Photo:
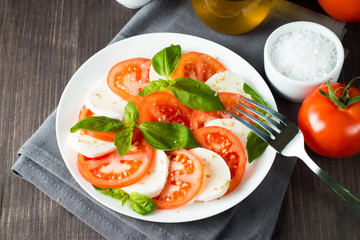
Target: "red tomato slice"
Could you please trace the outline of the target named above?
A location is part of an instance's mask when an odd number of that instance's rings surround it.
[[[214,58],[206,54],[197,52],[188,52],[183,55],[180,60],[177,68],[173,74],[173,78],[187,77],[204,82],[206,81],[217,72],[223,72],[227,69],[218,61]]]
[[[107,79],[108,85],[113,92],[121,97],[125,100],[129,102],[133,102],[137,105],[141,101],[142,97],[137,94],[149,83],[149,71],[151,63],[151,60],[146,58],[133,58],[120,62],[113,66],[109,72]]]
[[[209,111],[193,110],[193,113],[191,117],[190,126],[190,128],[193,132],[194,131],[197,129],[204,127],[205,124],[210,121],[216,119],[231,118],[231,114],[230,116],[226,111]]]
[[[257,116],[246,109],[235,103],[239,102],[251,108],[255,109],[255,107],[242,99],[240,94],[238,94],[227,92],[219,92],[218,95],[220,99],[227,111],[231,112],[238,116],[247,120],[251,123],[254,123],[252,121],[236,110],[232,108],[234,106],[243,111],[257,118]],[[207,112],[198,110],[194,110],[191,119],[191,124],[190,129],[193,131],[204,126],[208,121],[219,118],[231,118],[231,115],[224,111],[209,111]]]
[[[244,148],[240,140],[230,131],[224,128],[220,127],[202,127],[204,128],[197,129],[194,134],[198,142],[204,147],[220,155],[224,159],[230,170],[231,175],[231,179],[229,188],[226,194],[230,193],[236,189],[240,183],[243,177],[245,171],[246,165],[246,153]]]
[[[141,102],[138,107],[140,115],[139,120],[140,123],[147,122],[167,122],[174,123],[183,124],[187,127],[190,127],[190,121],[192,110],[181,103],[172,93],[159,91],[160,92],[154,92],[145,96]]]
[[[135,183],[144,177],[148,172],[153,162],[154,150],[151,146],[148,145],[144,139],[133,140],[131,149],[127,154],[121,157],[118,155],[117,150],[103,156],[95,158],[88,158],[81,154],[78,154],[78,167],[81,175],[90,183],[96,186],[104,188],[120,188],[128,186]]]
[[[188,151],[189,150],[181,149],[169,152],[170,164],[169,169],[169,173],[167,181],[164,188],[160,194],[153,199],[156,204],[158,209],[170,209],[179,207],[186,204],[194,198],[199,192],[201,190],[204,172],[203,163],[202,159]]]
[[[95,138],[101,140],[105,141],[114,142],[115,133],[118,131],[104,132],[96,132],[84,129],[79,130],[84,134]],[[79,120],[81,120],[87,117],[90,117],[94,115],[94,114],[91,110],[87,109],[85,105],[84,105],[79,114]]]

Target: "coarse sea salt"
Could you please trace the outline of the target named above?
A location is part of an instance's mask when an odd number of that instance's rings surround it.
[[[328,74],[329,74],[336,64],[337,54],[334,43],[319,33],[305,29],[298,29],[280,36],[271,48],[270,59],[277,70],[284,75],[292,79],[306,81],[315,81],[323,79]]]

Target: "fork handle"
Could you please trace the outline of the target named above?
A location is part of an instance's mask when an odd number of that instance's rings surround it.
[[[360,213],[360,200],[340,184],[321,169],[320,169],[314,161],[309,157],[305,151],[299,157],[323,182],[324,182],[335,192],[357,212]]]

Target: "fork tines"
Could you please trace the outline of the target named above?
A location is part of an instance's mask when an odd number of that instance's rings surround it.
[[[229,114],[241,122],[249,128],[256,134],[265,141],[274,147],[279,153],[287,145],[289,141],[281,142],[281,138],[279,138],[279,135],[286,135],[286,139],[288,140],[294,137],[299,131],[296,125],[289,120],[283,115],[266,106],[252,100],[248,99],[244,97],[240,97],[244,100],[252,104],[258,108],[258,111],[255,110],[241,103],[237,102],[237,104],[258,116],[265,121],[262,121],[247,113],[238,108],[233,106],[233,108],[254,122],[270,134],[269,135],[264,132],[255,126],[251,124],[246,120],[228,111]],[[262,109],[265,113],[265,114],[261,113]],[[270,117],[270,116],[275,117],[276,120]],[[266,113],[270,115],[267,117]],[[277,138],[275,143],[275,138]]]
[[[295,156],[302,160],[313,172],[354,209],[360,214],[360,200],[322,170],[314,162],[307,154],[304,148],[304,138],[297,126],[281,114],[263,105],[249,99],[242,97],[243,100],[252,104],[258,108],[256,110],[237,102],[241,107],[260,117],[262,120],[256,118],[236,107],[232,107],[260,126],[265,131],[269,133],[269,136],[261,130],[251,124],[247,121],[230,112],[227,112],[248,127],[278,152],[285,156]],[[258,111],[264,110],[264,114]],[[271,114],[268,117],[267,114]]]

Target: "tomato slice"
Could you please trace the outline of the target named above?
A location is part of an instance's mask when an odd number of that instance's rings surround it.
[[[191,115],[190,127],[191,131],[195,131],[197,129],[204,127],[205,124],[212,120],[216,119],[231,118],[231,115],[229,114],[225,111],[208,111],[194,110],[192,116]]]
[[[190,127],[190,119],[192,114],[192,110],[181,103],[172,93],[159,91],[160,92],[154,92],[145,96],[141,102],[138,107],[140,115],[139,120],[140,123],[147,122],[168,122],[173,123],[184,124],[186,127]]]
[[[201,190],[204,172],[203,163],[202,159],[197,156],[193,154],[189,151],[184,149],[170,151],[169,154],[170,162],[168,178],[166,183],[161,193],[153,199],[156,204],[158,209],[171,209],[179,207],[186,204],[194,198]]]
[[[101,140],[110,142],[114,142],[115,133],[118,131],[102,132],[96,132],[84,129],[79,130],[84,134],[95,138]],[[95,114],[84,105],[79,114],[79,121],[87,117],[90,117],[94,115]]]
[[[240,94],[238,94],[227,92],[219,92],[218,95],[220,99],[227,111],[231,112],[240,117],[245,119],[251,123],[253,122],[242,114],[233,108],[233,106],[243,111],[256,118],[260,118],[254,114],[250,111],[244,108],[236,103],[239,102],[251,108],[256,110],[255,107],[242,99]],[[219,118],[231,118],[231,115],[224,111],[209,111],[207,112],[198,110],[194,110],[191,119],[191,124],[190,129],[193,131],[204,126],[208,121]]]
[[[146,58],[132,58],[118,63],[112,67],[108,74],[107,81],[109,88],[116,94],[125,100],[129,102],[133,102],[137,105],[141,101],[142,97],[137,94],[149,83],[149,71],[151,63],[151,60]]]
[[[245,172],[246,164],[246,153],[244,148],[240,140],[230,131],[224,128],[215,126],[213,127],[204,127],[196,130],[194,135],[198,142],[204,147],[220,155],[224,159],[230,170],[231,175],[231,179],[229,188],[225,194],[229,194],[237,188],[241,181]]]
[[[154,150],[151,146],[150,147],[142,137],[133,141],[130,151],[125,155],[121,157],[118,154],[116,150],[103,156],[94,158],[89,158],[81,154],[78,154],[78,167],[81,175],[90,183],[96,186],[104,188],[120,188],[128,186],[135,183],[144,177],[148,172],[153,162]]]
[[[177,68],[172,75],[174,79],[182,77],[187,77],[204,82],[206,81],[217,72],[223,72],[227,69],[218,61],[214,58],[206,54],[197,52],[189,52],[182,55]]]

